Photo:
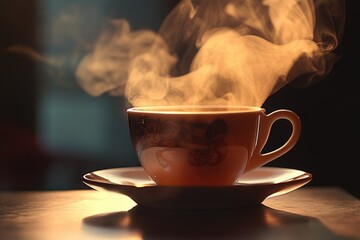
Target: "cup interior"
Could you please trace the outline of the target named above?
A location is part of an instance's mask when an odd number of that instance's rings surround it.
[[[255,112],[264,111],[264,109],[259,107],[251,106],[209,106],[196,105],[192,106],[156,106],[136,107],[128,108],[127,112],[148,113],[153,113],[176,114],[189,114],[200,113],[209,114],[213,113],[218,114],[238,112],[245,112],[243,113],[251,112]]]

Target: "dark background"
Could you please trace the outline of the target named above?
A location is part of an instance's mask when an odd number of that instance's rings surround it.
[[[138,162],[131,147],[125,119],[125,110],[128,105],[123,98],[104,96],[95,98],[87,95],[77,84],[74,75],[77,64],[91,43],[95,41],[106,18],[126,17],[134,29],[143,28],[157,29],[168,12],[178,1],[122,1],[110,0],[106,1],[88,0],[65,1],[47,0],[0,0],[0,190],[55,190],[88,188],[81,181],[82,175],[90,171],[115,167],[136,166]],[[359,42],[358,34],[360,9],[357,0],[346,0],[346,24],[344,34],[337,51],[341,57],[327,77],[311,87],[301,88],[290,84],[271,96],[264,105],[268,112],[281,108],[291,109],[300,116],[302,123],[302,134],[298,143],[289,153],[268,165],[299,169],[313,174],[313,180],[307,185],[333,185],[343,187],[355,196],[360,197],[360,177],[358,165],[360,159],[357,154],[359,146],[360,127],[359,108],[360,110],[358,66]],[[284,123],[275,124],[267,149],[271,149],[288,135],[282,130]]]

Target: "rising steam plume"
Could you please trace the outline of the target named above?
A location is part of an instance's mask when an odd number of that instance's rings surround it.
[[[159,105],[246,105],[261,106],[270,95],[291,82],[301,78],[302,84],[306,85],[325,77],[331,70],[338,57],[334,52],[341,39],[345,16],[345,8],[342,0],[212,0],[183,0],[167,15],[158,33],[146,29],[134,31],[125,19],[112,20],[97,41],[92,52],[85,56],[77,69],[77,79],[85,91],[91,95],[98,96],[107,93],[114,95],[124,95],[133,106]]]

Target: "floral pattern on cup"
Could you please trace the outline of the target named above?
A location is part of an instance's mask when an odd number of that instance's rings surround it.
[[[188,122],[172,120],[163,120],[146,117],[140,117],[130,123],[130,127],[134,133],[134,138],[133,140],[139,152],[141,152],[147,148],[160,146],[172,148],[183,148],[190,149],[188,163],[192,166],[217,165],[222,160],[227,153],[225,146],[225,139],[228,129],[226,122],[221,119],[217,119],[209,123],[197,121],[192,122]]]

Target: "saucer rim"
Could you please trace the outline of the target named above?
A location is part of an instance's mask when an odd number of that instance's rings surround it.
[[[82,177],[84,184],[93,183],[109,185],[115,185],[123,187],[136,188],[189,188],[193,189],[206,188],[243,188],[241,187],[248,188],[254,186],[258,187],[265,186],[271,186],[285,184],[290,182],[308,180],[305,184],[311,181],[313,177],[312,174],[302,170],[290,168],[280,167],[267,166],[263,166],[251,171],[264,170],[262,169],[271,170],[282,170],[295,171],[299,174],[295,177],[284,180],[276,183],[268,182],[250,184],[239,184],[237,183],[233,185],[225,186],[184,186],[178,185],[174,186],[166,185],[157,185],[154,181],[150,184],[136,185],[127,184],[123,184],[112,182],[107,179],[107,181],[103,181],[91,179],[87,178],[88,175],[106,171],[120,171],[133,170],[137,170],[144,169],[140,166],[134,166],[130,167],[120,167],[100,169],[86,173]],[[151,179],[148,180],[152,181]]]
[[[110,182],[109,180],[105,181],[98,181],[86,178],[89,174],[104,171],[128,170],[140,169],[143,167],[135,167],[113,168],[98,170],[83,175],[83,183],[98,191],[112,192],[124,195],[132,199],[138,205],[152,208],[163,209],[200,209],[239,208],[260,205],[265,199],[286,194],[295,190],[309,183],[312,179],[312,174],[296,169],[272,167],[263,166],[261,168],[297,171],[299,174],[294,177],[275,183],[249,184],[242,185],[222,186],[170,186],[148,185],[143,186],[129,185],[123,185],[119,183]],[[213,199],[214,194],[219,196]]]

